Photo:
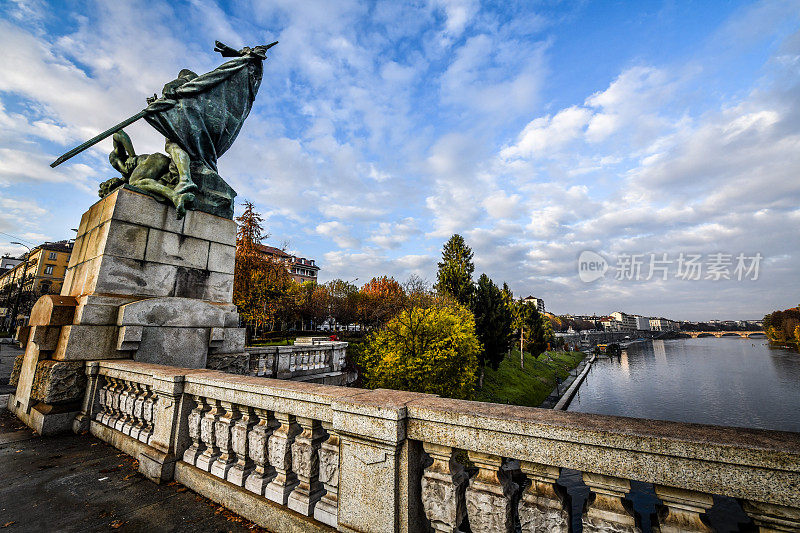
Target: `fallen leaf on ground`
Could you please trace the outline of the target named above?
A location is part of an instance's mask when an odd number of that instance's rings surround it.
[[[4,524],[3,524],[2,528],[6,528],[14,524],[16,522],[14,521],[10,521]]]
[[[114,520],[116,521],[111,522],[110,527],[117,529],[121,527],[124,523],[125,522],[118,520]]]

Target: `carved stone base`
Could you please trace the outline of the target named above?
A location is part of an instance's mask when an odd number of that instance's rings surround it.
[[[252,472],[247,478],[244,485],[245,489],[256,494],[263,496],[266,488],[269,483],[274,476],[266,477],[256,472]]]
[[[314,508],[313,518],[327,525],[335,528],[337,525],[337,518],[338,506],[330,503],[323,499],[318,502]]]
[[[282,505],[287,505],[289,496],[294,489],[300,482],[295,479],[287,484],[285,481],[278,481],[274,480],[267,485],[264,492],[264,496],[268,499]]]

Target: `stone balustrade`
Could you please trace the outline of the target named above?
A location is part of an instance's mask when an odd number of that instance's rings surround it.
[[[329,384],[345,384],[348,376],[344,370],[347,342],[326,341],[303,344],[299,343],[289,346],[246,347],[250,356],[249,369],[249,375],[254,376],[305,381],[313,381]]]
[[[124,361],[87,362],[88,385],[82,413],[75,421],[76,430],[85,429],[139,459],[140,470],[154,481],[173,479],[272,530],[374,532],[461,531],[467,523],[472,532],[569,531],[572,510],[563,488],[557,482],[563,469],[579,470],[591,494],[580,517],[585,532],[638,532],[639,524],[627,497],[633,480],[652,484],[659,506],[654,531],[711,531],[704,515],[714,503],[712,494],[733,497],[761,531],[800,531],[800,435],[789,433],[621,418],[444,399],[429,395],[387,390],[366,390],[302,382],[238,376],[207,370],[194,370]],[[298,362],[311,366],[315,359],[298,352]]]

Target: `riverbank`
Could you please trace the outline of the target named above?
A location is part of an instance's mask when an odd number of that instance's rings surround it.
[[[583,352],[561,352],[553,351],[542,354],[537,358],[526,352],[524,358],[524,367],[520,368],[519,350],[513,350],[501,363],[496,371],[488,367],[485,371],[483,388],[476,390],[475,399],[479,401],[535,407],[540,406],[550,395],[555,388],[565,391],[568,386],[566,382],[574,378],[572,372],[586,358]],[[557,378],[563,383],[557,387]]]

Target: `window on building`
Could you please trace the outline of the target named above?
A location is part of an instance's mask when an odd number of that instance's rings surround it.
[[[53,251],[52,250],[49,254],[49,258],[50,260],[54,260],[57,259],[57,253]]]
[[[44,274],[48,275],[52,275],[54,270],[54,265],[48,265],[45,267]]]

